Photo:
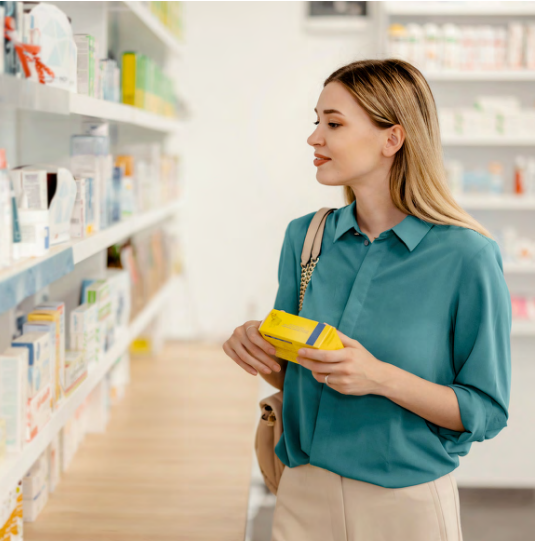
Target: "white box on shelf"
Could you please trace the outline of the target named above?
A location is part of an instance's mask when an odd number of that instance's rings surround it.
[[[29,354],[27,348],[7,348],[0,356],[0,416],[6,419],[6,449],[10,452],[20,452],[26,440],[26,429],[28,362]]]
[[[11,347],[16,348],[26,348],[28,351],[28,364],[27,397],[32,398],[39,393],[47,384],[51,383],[50,373],[51,369],[50,333],[48,332],[36,332],[24,334],[12,341]]]

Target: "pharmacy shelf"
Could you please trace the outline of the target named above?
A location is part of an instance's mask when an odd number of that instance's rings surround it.
[[[183,207],[183,200],[181,199],[157,209],[142,213],[86,238],[79,240],[74,240],[51,247],[47,255],[36,258],[28,258],[0,272],[0,314],[14,307],[27,297],[36,293],[44,287],[70,273],[75,265],[116,243],[140,231],[157,224],[176,214],[179,209]]]
[[[525,320],[513,320],[512,325],[511,336],[528,337],[535,337],[535,321]]]
[[[50,420],[40,433],[32,441],[25,445],[22,452],[17,454],[8,454],[4,461],[0,462],[0,500],[2,502],[8,490],[13,488],[44,451],[58,432],[73,415],[77,409],[96,386],[105,376],[116,361],[127,349],[131,343],[153,319],[173,296],[180,278],[176,275],[165,284],[131,323],[128,328],[117,339],[102,361],[95,365],[86,378],[60,406],[53,414]]]
[[[524,262],[526,263],[504,263],[503,268],[505,273],[518,274],[535,274],[535,263]]]
[[[505,210],[535,210],[535,196],[506,194],[500,195],[475,194],[456,195],[455,199],[463,208],[472,209]]]
[[[140,21],[171,51],[175,54],[179,56],[183,54],[183,49],[182,45],[178,40],[160,20],[151,13],[150,9],[145,6],[142,2],[136,1],[124,1],[123,3],[133,14],[137,16]]]
[[[311,32],[325,33],[350,32],[361,31],[367,29],[370,25],[369,17],[365,16],[356,16],[352,17],[346,16],[327,16],[323,17],[317,16],[312,17],[307,15],[305,15],[303,27],[306,31]]]
[[[111,227],[73,244],[72,248],[74,265],[88,258],[120,241],[125,239],[130,236],[159,223],[176,214],[176,212],[184,206],[184,201],[180,199],[161,208],[146,212],[123,221]]]
[[[460,71],[448,70],[450,71],[422,72],[428,81],[450,81],[454,82],[471,81],[489,81],[493,82],[506,81],[535,81],[535,70],[521,70],[499,71],[485,70],[487,71]]]
[[[72,114],[95,118],[137,126],[161,132],[174,132],[179,128],[179,123],[177,119],[156,114],[138,108],[123,104],[98,99],[80,94],[73,93],[69,93],[69,112]]]
[[[525,137],[517,138],[502,136],[504,137],[467,137],[469,136],[462,137],[448,136],[446,137],[442,137],[442,144],[449,146],[527,146],[535,146],[535,138],[529,138]]]
[[[156,114],[131,106],[99,99],[40,84],[36,82],[18,78],[4,74],[0,74],[0,107],[63,115],[77,115],[137,126],[160,132],[171,133],[178,131],[181,125],[181,120]]]
[[[384,5],[385,12],[390,15],[415,16],[435,16],[448,15],[471,16],[526,16],[535,15],[535,6],[533,2],[504,1],[481,2],[467,1],[468,2],[456,1],[422,1],[418,2],[412,1],[386,1]]]

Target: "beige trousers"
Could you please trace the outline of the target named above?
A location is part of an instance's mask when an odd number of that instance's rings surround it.
[[[454,475],[450,473],[434,481],[403,488],[387,488],[341,476],[322,468],[307,464],[293,468],[285,467],[280,481],[274,514],[271,541],[462,541],[458,487]]]

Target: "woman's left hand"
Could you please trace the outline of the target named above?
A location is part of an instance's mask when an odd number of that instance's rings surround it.
[[[311,370],[315,379],[321,383],[325,383],[325,377],[328,376],[327,385],[342,394],[353,395],[381,394],[382,383],[389,365],[377,359],[357,341],[336,330],[344,346],[342,350],[318,350],[310,348],[301,348],[298,353],[297,361],[303,366]]]

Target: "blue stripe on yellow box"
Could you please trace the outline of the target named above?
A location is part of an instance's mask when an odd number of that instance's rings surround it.
[[[273,309],[261,323],[259,331],[263,338],[277,348],[274,356],[297,363],[297,351],[305,347],[314,349],[329,350],[343,349],[343,345],[338,335],[335,327],[278,310]]]

